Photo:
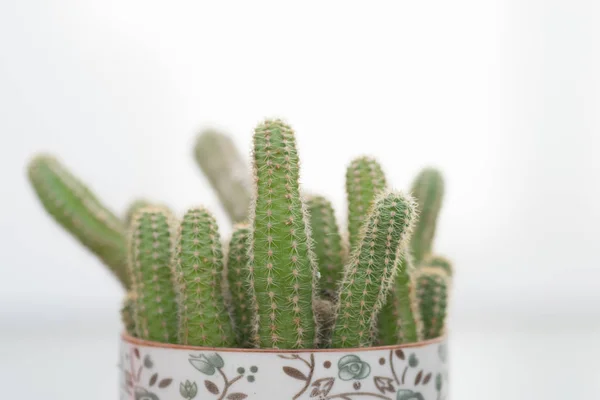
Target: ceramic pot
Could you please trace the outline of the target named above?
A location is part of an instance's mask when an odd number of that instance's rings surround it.
[[[317,400],[337,399],[342,400],[446,400],[448,391],[447,347],[445,338],[405,345],[353,349],[299,350],[270,350],[209,348],[174,345],[144,341],[123,334],[121,344],[120,366],[121,372],[120,393],[121,399],[146,400],[294,400],[298,399]]]

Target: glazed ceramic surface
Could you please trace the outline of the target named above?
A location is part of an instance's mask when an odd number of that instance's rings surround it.
[[[121,343],[120,367],[121,371],[120,393],[121,399],[146,400],[285,400],[289,399],[326,400],[332,399],[351,400],[447,400],[448,387],[447,350],[445,338],[406,346],[393,346],[364,349],[343,349],[294,352],[290,351],[262,350],[211,349],[168,345],[142,341],[124,336]]]

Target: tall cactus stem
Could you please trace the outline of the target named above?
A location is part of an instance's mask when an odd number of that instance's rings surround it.
[[[378,344],[383,345],[395,345],[415,342],[421,339],[422,335],[422,327],[418,308],[416,302],[414,286],[411,277],[414,273],[413,262],[406,246],[401,253],[401,257],[398,261],[398,273],[392,283],[390,293],[382,310],[378,324],[379,331],[377,336]]]
[[[364,224],[358,246],[352,253],[350,261],[346,267],[343,280],[340,286],[337,304],[337,317],[333,330],[332,347],[365,347],[372,345],[378,315],[385,302],[393,281],[398,273],[404,274],[406,271],[398,271],[400,263],[396,260],[402,256],[402,250],[409,241],[415,214],[414,205],[411,197],[395,192],[383,192],[376,198],[370,214]]]
[[[235,340],[228,311],[225,306],[223,292],[223,255],[218,227],[214,217],[206,210],[202,208],[195,208],[188,211],[183,217],[177,239],[176,251],[174,259],[174,274],[177,287],[179,310],[179,343],[187,345],[217,347],[231,347]]]
[[[171,343],[177,343],[177,303],[172,271],[170,264],[172,256],[173,240],[172,218],[163,210],[152,207],[142,209],[135,214],[130,232],[129,248],[130,260],[129,265],[135,298],[134,317],[136,329],[136,336],[143,339]]]
[[[221,201],[228,215],[233,222],[243,222],[247,220],[251,198],[251,178],[248,167],[234,143],[230,137],[213,129],[207,129],[200,134],[197,140],[194,153],[197,162]]]
[[[306,201],[310,217],[310,224],[314,246],[314,251],[319,268],[320,276],[320,290],[335,293],[339,281],[343,275],[343,267],[345,250],[342,241],[339,229],[335,217],[334,210],[330,202],[325,198],[321,196],[309,196]]]
[[[38,155],[30,161],[28,168],[29,179],[41,202],[45,209],[57,222],[104,262],[127,289],[131,285],[127,271],[126,229],[124,224],[96,198],[94,194],[77,178],[73,175],[53,157],[48,155]]]
[[[359,244],[361,228],[366,217],[377,195],[386,188],[386,179],[383,170],[377,161],[369,157],[361,157],[353,160],[347,169],[346,176],[346,185],[348,209],[348,228],[350,251],[354,251]]]
[[[257,344],[263,348],[311,348],[316,342],[316,322],[312,304],[317,282],[317,266],[311,246],[311,234],[306,211],[299,192],[299,162],[293,130],[280,120],[267,120],[256,127],[254,137],[253,167],[255,182],[255,193],[251,219],[251,230],[249,254],[250,290],[256,314],[254,328]]]
[[[249,297],[250,285],[249,287],[250,278],[248,268],[248,239],[250,232],[249,225],[245,224],[235,225],[229,244],[226,269],[231,303],[230,307],[234,323],[234,328],[238,345],[242,347],[250,347],[252,344],[252,320],[253,316],[251,306],[252,303]]]
[[[414,283],[416,290],[416,302],[418,306],[423,327],[423,332],[422,339],[426,340],[436,338],[444,334],[448,302],[450,280],[446,272],[443,269],[428,267],[418,269],[414,277]]]
[[[415,197],[420,215],[419,220],[415,223],[415,228],[411,242],[411,251],[417,266],[431,251],[436,229],[437,221],[442,204],[444,192],[444,183],[442,175],[437,169],[431,168],[424,168],[413,181],[412,194]]]

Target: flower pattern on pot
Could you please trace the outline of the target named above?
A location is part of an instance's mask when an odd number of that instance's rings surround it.
[[[195,382],[193,383],[186,379],[185,383],[183,382],[180,383],[180,393],[182,397],[189,400],[195,398],[197,393],[197,385]]]
[[[159,397],[143,388],[136,388],[135,393],[135,400],[159,400]]]
[[[338,367],[339,371],[338,375],[341,379],[345,381],[354,380],[361,380],[366,378],[369,376],[371,369],[368,363],[361,360],[358,356],[354,355],[348,355],[341,358],[338,363]]]
[[[411,390],[400,389],[399,391],[398,389],[396,400],[425,400],[425,399],[422,394],[415,392]]]
[[[364,349],[346,351],[275,351],[265,352],[175,347],[164,347],[160,344],[139,342],[124,337],[121,348],[120,368],[121,400],[343,400],[448,400],[448,363],[441,358],[445,345],[444,339],[413,346]]]

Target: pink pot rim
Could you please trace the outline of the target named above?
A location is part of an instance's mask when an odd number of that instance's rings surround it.
[[[122,341],[135,345],[158,348],[180,350],[204,351],[211,352],[234,353],[275,353],[279,354],[286,353],[315,353],[358,352],[401,349],[424,347],[432,344],[441,343],[446,340],[446,335],[433,339],[405,344],[378,346],[358,348],[343,348],[321,349],[281,349],[273,348],[267,349],[245,348],[233,348],[207,347],[184,345],[172,344],[145,340],[136,338],[131,336],[126,333],[122,333],[121,336]]]

